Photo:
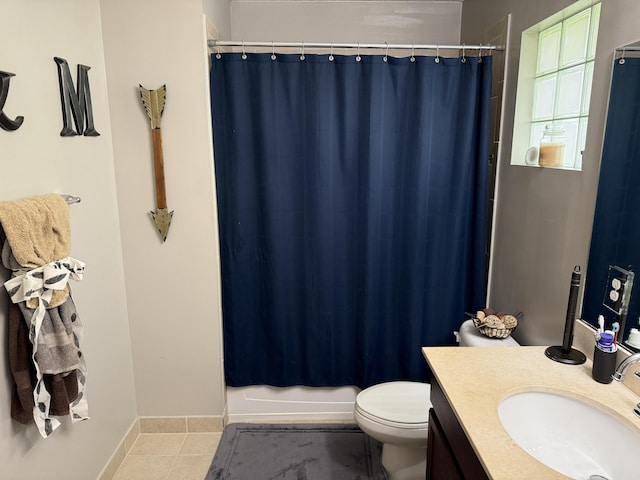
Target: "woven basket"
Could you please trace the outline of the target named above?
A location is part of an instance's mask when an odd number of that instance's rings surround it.
[[[507,327],[503,324],[497,326],[493,326],[487,323],[487,319],[488,317],[482,320],[474,316],[473,321],[476,328],[480,333],[490,338],[504,339],[510,336],[517,326],[517,320],[512,327]],[[508,323],[512,324],[515,322],[510,322]]]
[[[515,329],[499,328],[490,327],[486,326],[476,326],[477,330],[482,334],[490,338],[504,339],[510,336],[512,331]]]

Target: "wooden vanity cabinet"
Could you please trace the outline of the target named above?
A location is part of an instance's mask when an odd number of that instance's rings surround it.
[[[488,480],[489,478],[454,413],[434,375],[431,380],[431,398],[432,407],[429,413],[429,422],[427,456],[427,480]]]
[[[464,478],[460,470],[452,450],[444,434],[433,409],[430,408],[429,417],[427,457],[427,480],[463,480]]]

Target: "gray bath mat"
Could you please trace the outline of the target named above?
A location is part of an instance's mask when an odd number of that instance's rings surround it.
[[[386,476],[380,462],[381,444],[367,436],[356,425],[338,424],[250,424],[239,423],[228,425],[224,430],[220,443],[205,480],[385,480]]]

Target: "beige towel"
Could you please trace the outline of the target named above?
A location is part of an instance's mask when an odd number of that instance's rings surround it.
[[[48,194],[21,200],[0,202],[0,223],[3,228],[12,253],[18,264],[24,268],[35,268],[69,256],[71,248],[71,231],[68,204],[59,194]],[[48,308],[54,308],[65,302],[68,296],[68,287],[60,291],[54,291],[52,300]],[[37,308],[37,299],[31,299],[26,303],[29,308]]]
[[[0,202],[0,231],[6,236],[1,247],[2,263],[13,271],[12,278],[4,284],[13,302],[18,303],[28,329],[28,337],[33,345],[32,354],[36,379],[33,391],[33,418],[41,435],[46,438],[62,423],[51,416],[56,412],[56,398],[51,397],[59,388],[59,384],[47,384],[47,375],[69,377],[75,374],[78,396],[67,406],[73,422],[88,419],[88,405],[84,394],[86,373],[86,364],[80,350],[82,328],[67,286],[68,279],[81,280],[85,264],[70,257],[70,224],[68,207],[62,196],[52,194],[28,199],[10,202]],[[9,338],[9,342],[18,342],[19,338]],[[18,378],[22,385],[27,378]],[[24,420],[16,409],[15,414]]]
[[[68,205],[60,195],[49,194],[24,200],[0,202],[0,222],[6,238],[2,248],[2,263],[12,270],[36,268],[69,256],[71,240],[70,222]],[[43,374],[56,374],[68,372],[78,368],[78,347],[73,341],[71,313],[75,313],[75,307],[69,301],[69,290],[67,285],[64,290],[54,290],[43,321],[35,357]],[[38,305],[38,298],[32,298],[20,304],[23,316],[29,325]]]

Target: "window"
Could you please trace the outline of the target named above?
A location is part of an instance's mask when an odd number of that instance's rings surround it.
[[[578,170],[582,168],[582,153],[585,144],[600,8],[598,3],[575,13],[561,12],[561,19],[553,17],[523,33],[518,85],[518,98],[516,104],[516,122],[512,155],[512,164],[528,164]],[[565,146],[559,151],[557,164],[545,162],[545,149],[540,147],[545,132],[552,130],[554,136],[552,141]],[[520,145],[516,145],[516,136]]]

